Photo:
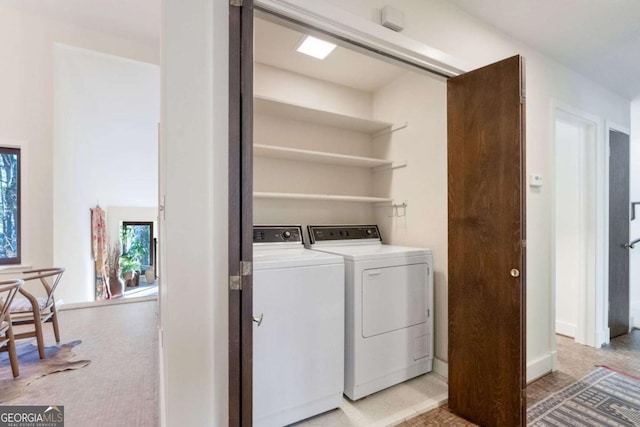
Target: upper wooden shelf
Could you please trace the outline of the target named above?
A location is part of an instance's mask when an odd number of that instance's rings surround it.
[[[255,156],[292,160],[313,162],[318,163],[369,168],[391,165],[394,161],[388,160],[355,156],[300,149],[279,146],[275,146],[259,144],[254,144],[254,152]]]
[[[370,134],[374,134],[387,129],[391,129],[392,123],[362,118],[316,109],[308,107],[261,96],[254,96],[253,100],[255,112],[285,117],[297,120],[314,123],[356,131]]]

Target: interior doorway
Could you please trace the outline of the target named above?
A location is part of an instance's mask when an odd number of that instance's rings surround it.
[[[633,247],[629,244],[630,214],[630,143],[628,134],[613,129],[609,129],[609,238],[609,256],[608,315],[609,339],[614,338],[628,333],[630,329],[630,273],[629,250]]]
[[[590,322],[595,324],[594,309],[596,252],[595,247],[596,187],[595,153],[596,139],[596,123],[574,114],[558,109],[555,122],[554,167],[555,171],[553,241],[554,250],[553,279],[555,294],[555,333],[573,338],[579,343],[588,344],[587,332]]]
[[[53,49],[55,74],[53,108],[55,112],[53,152],[53,190],[55,197],[53,212],[53,264],[66,267],[64,284],[55,296],[71,304],[81,304],[119,297],[126,288],[122,283],[128,271],[136,271],[136,277],[145,272],[142,268],[144,254],[121,258],[123,246],[121,228],[123,221],[158,221],[158,168],[157,125],[160,113],[160,68],[155,65],[68,45],[56,44]],[[101,281],[96,279],[96,263],[91,251],[93,231],[88,225],[89,209],[99,205],[104,215],[104,227],[96,227],[94,235],[100,234],[105,247],[99,252],[111,258],[103,275],[109,278],[115,289],[108,292],[99,292]],[[95,168],[96,159],[108,167]]]

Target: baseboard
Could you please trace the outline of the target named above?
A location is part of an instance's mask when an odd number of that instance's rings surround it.
[[[113,305],[134,303],[150,301],[155,301],[158,299],[157,296],[149,296],[145,297],[113,299],[109,300],[87,302],[73,303],[64,303],[56,302],[56,304],[58,311],[79,309],[88,308],[92,308],[103,307]]]
[[[558,334],[569,337],[574,338],[576,337],[576,330],[577,328],[575,324],[558,320],[556,320],[556,329],[555,327],[556,334]]]
[[[604,344],[608,344],[610,341],[610,328],[606,328],[595,332],[594,343],[595,343],[594,347],[596,348],[600,348]]]
[[[527,382],[533,381],[551,372],[555,369],[557,359],[557,355],[556,351],[554,351],[527,364]],[[434,358],[433,363],[433,371],[448,380],[448,363],[438,358]]]
[[[551,372],[554,368],[554,363],[556,359],[556,353],[557,352],[553,351],[527,364],[527,384]]]
[[[533,361],[527,364],[527,384],[551,372],[556,368],[557,362],[557,351],[553,351],[548,354]],[[433,371],[448,380],[448,363],[438,358],[434,358],[433,363]]]
[[[640,330],[640,301],[636,301],[631,304],[631,309],[630,324],[632,328],[639,328]]]
[[[433,362],[433,371],[446,379],[448,379],[448,363],[440,359],[434,357]]]

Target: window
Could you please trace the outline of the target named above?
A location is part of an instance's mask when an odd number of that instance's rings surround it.
[[[127,221],[123,221],[122,226],[122,256],[126,261],[131,260],[133,264],[132,266],[134,270],[145,271],[149,266],[153,265],[153,222]]]
[[[6,148],[0,147],[0,264],[18,264],[21,262],[20,203],[21,199],[20,194],[20,150],[15,148]]]

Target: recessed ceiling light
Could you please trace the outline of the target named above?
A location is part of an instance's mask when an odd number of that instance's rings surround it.
[[[302,43],[298,46],[297,51],[304,54],[314,57],[318,59],[323,59],[333,51],[336,47],[336,45],[319,39],[311,36],[306,36]]]

